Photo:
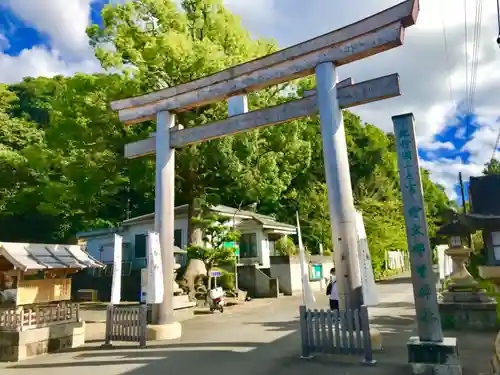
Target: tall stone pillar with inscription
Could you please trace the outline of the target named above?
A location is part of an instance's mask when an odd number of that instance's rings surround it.
[[[418,337],[410,337],[408,344],[409,361],[415,374],[447,374],[460,375],[462,372],[459,360],[456,339],[449,337],[443,338],[438,306],[437,295],[432,266],[432,254],[429,241],[420,171],[419,166],[413,114],[410,113],[392,117],[397,148],[399,172],[408,247],[418,329]]]

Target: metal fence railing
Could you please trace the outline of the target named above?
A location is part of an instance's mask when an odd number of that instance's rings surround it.
[[[106,323],[105,344],[110,345],[113,341],[138,342],[140,346],[146,346],[147,330],[147,304],[141,304],[139,305],[131,305],[127,306],[113,305],[108,305],[107,310]]]
[[[309,358],[316,353],[352,355],[363,355],[363,363],[372,365],[376,363],[373,356],[370,333],[368,313],[367,307],[363,306],[358,310],[335,311],[327,310],[316,310],[308,309],[304,306],[300,306],[300,319],[302,350],[302,358]]]

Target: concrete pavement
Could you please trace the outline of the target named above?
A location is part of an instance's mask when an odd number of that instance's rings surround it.
[[[339,357],[323,355],[310,360],[300,360],[300,336],[298,332],[298,307],[301,297],[288,297],[267,301],[258,301],[261,305],[245,308],[237,307],[222,314],[202,315],[183,323],[183,338],[172,342],[159,342],[149,343],[148,348],[142,349],[127,344],[119,345],[112,349],[101,349],[98,342],[70,352],[49,355],[11,365],[0,364],[1,375],[36,375],[41,371],[55,375],[116,375],[152,375],[170,373],[216,375],[235,373],[239,375],[296,375],[307,373],[318,375],[328,374],[375,375],[401,375],[410,373],[407,362],[406,341],[413,333],[415,321],[412,300],[412,288],[408,281],[401,279],[391,283],[384,283],[377,286],[380,296],[380,304],[370,309],[372,323],[383,332],[384,350],[374,355],[378,362],[377,367],[364,367],[359,365],[359,361],[339,361]],[[479,335],[459,336],[460,352],[465,369],[464,375],[486,373],[495,335],[486,333]],[[322,293],[317,295],[317,304],[319,308],[327,306],[327,297]]]

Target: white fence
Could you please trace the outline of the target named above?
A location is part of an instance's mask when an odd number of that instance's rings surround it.
[[[341,354],[355,356],[363,356],[363,363],[369,365],[373,365],[377,363],[373,358],[370,333],[369,320],[367,307],[363,306],[358,310],[335,311],[327,310],[315,310],[309,309],[304,306],[300,306],[300,314],[301,336],[302,349],[301,354],[302,358],[309,358],[314,354]]]
[[[390,251],[386,251],[386,269],[391,270],[399,270],[404,271],[407,267],[407,261],[405,252],[404,252],[400,250],[392,250]]]

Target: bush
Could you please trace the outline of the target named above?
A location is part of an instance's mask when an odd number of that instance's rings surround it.
[[[218,277],[218,281],[224,290],[234,290],[235,286],[235,277],[234,273],[227,272],[223,272],[223,273],[219,279]]]
[[[275,249],[283,256],[289,256],[296,255],[297,253],[297,249],[292,239],[286,236],[285,237],[281,237],[275,244]]]

